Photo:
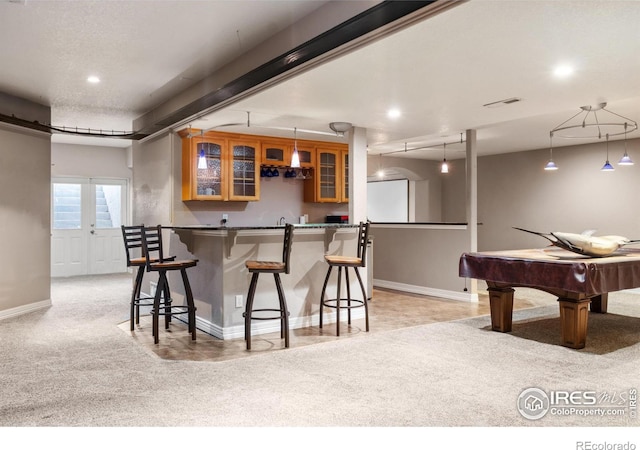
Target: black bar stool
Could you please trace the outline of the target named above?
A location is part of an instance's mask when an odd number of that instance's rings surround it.
[[[245,318],[245,337],[247,350],[251,350],[251,320],[280,320],[281,338],[285,338],[285,347],[289,348],[289,324],[288,319],[289,313],[279,274],[283,273],[290,274],[290,257],[293,235],[293,224],[286,224],[284,233],[283,252],[282,262],[266,261],[256,261],[252,260],[245,263],[247,268],[252,275],[246,305],[246,309],[242,316]],[[269,308],[253,309],[254,298],[259,275],[261,273],[273,273],[278,294],[279,304],[279,309]],[[264,317],[252,317],[255,312],[277,312],[279,315]]]
[[[134,317],[135,319],[135,324],[139,324],[140,310],[140,306],[149,307],[153,306],[153,297],[141,295],[141,286],[146,264],[146,259],[142,250],[142,231],[144,225],[125,226],[121,226],[126,255],[127,267],[138,267],[132,291],[130,305],[130,329],[134,332]],[[141,252],[141,256],[133,257],[132,253],[137,251]]]
[[[146,272],[158,272],[159,277],[151,312],[153,324],[152,328],[155,344],[159,343],[159,316],[165,316],[165,329],[169,328],[171,317],[176,315],[187,314],[188,331],[192,334],[192,340],[196,340],[196,308],[194,304],[192,290],[187,276],[186,269],[197,265],[198,260],[175,260],[175,257],[165,258],[163,254],[162,237],[162,230],[160,225],[153,227],[142,227],[142,245],[146,260]],[[179,269],[184,284],[186,305],[173,306],[168,280],[166,275],[168,271],[174,271]],[[164,294],[164,301],[161,301],[161,294]],[[152,253],[156,258],[151,257]]]
[[[361,222],[359,225],[357,249],[357,257],[336,255],[325,255],[325,260],[329,265],[321,294],[319,318],[319,328],[323,328],[323,307],[327,307],[336,309],[336,332],[338,337],[340,334],[340,309],[346,309],[348,314],[348,324],[351,324],[351,309],[361,307],[365,307],[365,313],[366,331],[369,332],[369,321],[367,295],[358,268],[366,266],[366,253],[369,231],[369,222],[365,223]],[[333,267],[338,267],[337,290],[337,297],[333,299],[325,299],[325,292]],[[357,277],[362,291],[363,299],[355,299],[351,297],[348,268],[353,268]],[[347,292],[347,298],[341,298],[341,276],[344,267]]]

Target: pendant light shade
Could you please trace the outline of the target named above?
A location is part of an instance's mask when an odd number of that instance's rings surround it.
[[[301,168],[300,164],[299,153],[297,147],[297,130],[298,129],[294,128],[294,147],[292,155],[291,164],[290,166],[293,168]]]
[[[624,145],[624,154],[622,158],[620,160],[618,164],[624,166],[629,166],[634,164],[632,160],[629,156],[627,152],[627,123],[625,123]]]
[[[441,165],[441,170],[439,171],[443,174],[449,173],[449,169],[448,164],[446,160],[446,143],[444,143],[443,146],[443,161]]]
[[[198,163],[197,168],[200,169],[207,169],[207,161],[205,155],[204,149],[201,149],[200,152],[198,159]]]
[[[604,165],[601,169],[601,171],[606,171],[608,172],[613,171],[615,170],[613,166],[610,163],[608,157],[608,148],[609,136],[607,133],[606,138],[606,150],[607,152],[606,161]]]
[[[200,152],[198,157],[198,161],[197,168],[200,169],[208,169],[207,160],[205,156],[203,137],[203,132],[201,132],[201,147]]]
[[[544,170],[549,171],[553,171],[558,170],[558,167],[553,160],[553,156],[552,154],[553,150],[552,141],[553,136],[553,132],[551,132],[550,135],[550,156],[549,160],[544,168]]]

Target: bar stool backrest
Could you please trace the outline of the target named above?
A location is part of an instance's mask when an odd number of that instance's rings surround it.
[[[292,224],[286,224],[284,233],[283,254],[283,262],[285,265],[285,273],[288,274],[290,273],[290,255],[292,246],[293,234],[293,228],[294,228]]]
[[[142,227],[142,245],[146,262],[147,271],[151,271],[151,262],[163,262],[165,261],[163,253],[162,240],[162,233],[161,224],[153,227]]]
[[[360,266],[365,268],[366,262],[366,254],[367,246],[369,238],[369,230],[370,222],[360,222],[359,226],[358,239],[358,243],[357,254],[358,258],[361,258],[361,262]]]
[[[143,247],[142,240],[142,232],[144,225],[125,226],[123,225],[121,226],[125,248],[126,253],[127,265],[129,268],[131,265],[131,250],[136,249],[140,249],[141,256],[144,256],[142,248]]]

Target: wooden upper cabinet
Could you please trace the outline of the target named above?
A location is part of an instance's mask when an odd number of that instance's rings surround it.
[[[189,137],[185,131],[182,135],[182,200],[245,201],[252,201],[259,200],[260,141],[255,139],[231,139],[222,134],[212,133],[206,133]]]
[[[291,152],[289,144],[285,142],[269,141],[262,141],[261,144],[262,149],[261,156],[261,165],[285,166],[289,166],[291,161]]]
[[[304,201],[321,203],[330,202],[337,203],[348,201],[345,196],[344,192],[345,186],[345,180],[344,163],[347,150],[337,146],[335,147],[317,147],[315,150],[315,168],[312,179],[305,180],[304,193]]]
[[[301,168],[295,171],[296,178],[304,181],[304,202],[348,202],[348,149],[346,145],[313,141],[229,133],[214,131],[202,133],[198,130],[183,130],[178,133],[182,138],[182,200],[241,201],[256,201],[260,199],[260,188],[261,166],[271,166],[290,167],[294,144],[298,150]]]
[[[348,149],[341,150],[342,172],[342,181],[341,198],[341,202],[345,203],[349,203],[349,156]]]
[[[226,139],[216,138],[204,135],[192,137],[184,136],[182,142],[182,200],[227,200],[227,174],[224,167],[225,163],[224,155],[227,145]]]
[[[260,156],[261,148],[260,141],[248,139],[230,139],[228,142],[228,164],[229,184],[229,194],[228,199],[235,201],[252,201],[259,200],[260,196]]]
[[[300,162],[300,166],[304,168],[314,168],[316,163],[315,158],[315,145],[305,142],[298,142],[296,146],[297,146]],[[293,147],[295,146],[291,145],[291,152],[293,153]]]

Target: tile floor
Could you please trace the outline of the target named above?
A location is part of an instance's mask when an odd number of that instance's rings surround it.
[[[151,322],[149,316],[144,316],[134,331],[130,332],[128,320],[118,326],[148,351],[161,358],[170,360],[221,361],[261,354],[265,352],[284,350],[284,340],[280,339],[279,332],[252,336],[252,350],[247,352],[244,339],[221,340],[198,330],[196,341],[192,341],[186,330],[186,325],[175,320],[167,332],[161,324],[160,344],[154,344],[151,334]],[[370,333],[374,333],[431,323],[455,320],[489,314],[489,303],[487,294],[480,293],[479,303],[469,303],[383,289],[375,289],[369,305],[370,325]],[[290,347],[298,347],[336,340],[356,338],[364,332],[364,319],[354,319],[351,326],[347,325],[345,316],[341,326],[341,335],[337,338],[335,323],[326,324],[322,330],[315,326],[290,330]],[[514,309],[528,308],[551,302],[555,303],[555,299],[542,298],[526,299],[516,295],[514,302]]]

